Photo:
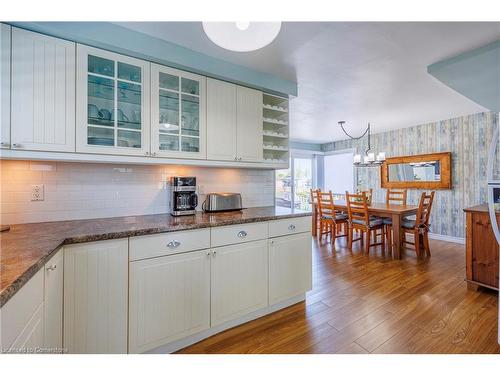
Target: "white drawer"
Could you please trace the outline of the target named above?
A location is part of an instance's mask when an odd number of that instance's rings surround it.
[[[311,231],[311,219],[310,215],[305,217],[299,217],[286,219],[282,219],[269,222],[269,238],[275,237],[293,234],[306,232]]]
[[[211,247],[215,247],[252,241],[260,240],[268,238],[268,222],[257,223],[225,226],[224,227],[212,228],[211,235]]]
[[[205,229],[189,230],[133,237],[129,238],[129,252],[131,261],[186,252],[191,251],[205,249],[210,247],[210,228]]]

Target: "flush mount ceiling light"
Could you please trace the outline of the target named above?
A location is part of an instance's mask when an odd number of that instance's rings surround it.
[[[264,47],[272,42],[277,36],[281,27],[281,22],[203,22],[203,28],[206,34],[211,41],[221,47],[228,50],[240,52],[244,52],[253,51]]]

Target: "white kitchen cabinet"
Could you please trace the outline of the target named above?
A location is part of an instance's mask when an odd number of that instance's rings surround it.
[[[75,152],[75,43],[12,27],[11,97],[11,148],[23,150],[56,151]]]
[[[212,249],[211,280],[211,325],[215,326],[268,306],[268,247],[267,240],[262,240],[247,243],[220,247]]]
[[[262,92],[260,91],[240,86],[237,86],[237,138],[236,142],[237,146],[237,160],[249,162],[263,162],[263,149],[262,104]]]
[[[62,349],[63,331],[63,251],[59,250],[48,262],[44,268],[45,272],[44,287],[44,348],[50,349],[52,354],[59,352]]]
[[[312,259],[311,236],[309,232],[274,238],[269,240],[269,301],[271,305],[309,291],[312,287]]]
[[[196,159],[206,159],[206,78],[201,76],[155,64],[151,65],[151,156]]]
[[[206,249],[197,251],[137,261],[130,263],[130,303],[129,326],[129,352],[134,353],[139,353],[210,328],[210,251]]]
[[[236,143],[237,131],[236,122],[237,118],[236,93],[237,89],[235,84],[209,78],[207,80],[207,159],[212,160],[224,160],[235,161],[237,158],[237,141]]]
[[[150,155],[150,62],[78,44],[77,48],[76,141],[76,148],[78,152],[89,153],[146,156]]]
[[[0,23],[0,148],[10,148],[10,105],[11,89],[10,85],[11,73],[11,26],[6,24]]]
[[[37,309],[21,333],[16,339],[11,348],[11,353],[24,353],[28,354],[37,353],[43,348],[44,342],[44,304],[42,303]]]
[[[77,244],[64,246],[64,333],[63,344],[69,353],[127,353],[127,318],[128,296],[128,238]]]

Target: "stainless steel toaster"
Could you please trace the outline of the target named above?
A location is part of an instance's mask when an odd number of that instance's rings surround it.
[[[242,203],[241,194],[237,193],[208,193],[206,198],[202,205],[202,209],[207,212],[229,211],[234,210],[242,210]]]

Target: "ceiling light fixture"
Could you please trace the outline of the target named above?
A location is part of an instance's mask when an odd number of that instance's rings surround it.
[[[203,28],[205,33],[212,42],[221,47],[228,50],[240,52],[247,52],[257,50],[266,46],[272,42],[277,36],[281,28],[281,22],[203,22]]]
[[[367,134],[367,147],[363,161],[360,154],[356,154],[354,157],[353,164],[356,166],[363,167],[376,166],[381,164],[385,161],[386,157],[386,152],[379,152],[375,158],[375,153],[369,152],[371,149],[371,126],[369,122],[367,128],[362,135],[358,137],[354,137],[347,133],[344,127],[345,121],[339,121],[338,123],[346,136],[353,140],[361,140]]]

